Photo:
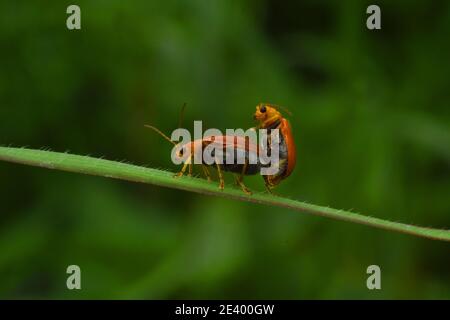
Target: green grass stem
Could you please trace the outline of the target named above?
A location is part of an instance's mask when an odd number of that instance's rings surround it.
[[[220,196],[240,201],[252,202],[267,205],[286,208],[301,212],[367,225],[372,227],[384,229],[437,240],[450,241],[450,230],[430,228],[390,221],[374,217],[367,216],[352,212],[315,205],[261,192],[256,192],[251,195],[247,195],[237,188],[228,185],[222,192],[215,183],[209,183],[204,179],[193,177],[174,178],[171,172],[86,156],[32,149],[22,148],[0,147],[0,160],[27,165],[71,172],[105,177],[150,184],[199,193],[207,195]]]

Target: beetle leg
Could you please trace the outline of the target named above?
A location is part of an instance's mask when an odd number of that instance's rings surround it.
[[[264,182],[266,189],[267,190],[269,194],[273,194],[270,184],[266,176],[264,176]]]
[[[202,168],[204,173],[206,177],[208,182],[211,182],[211,177],[208,169],[206,165],[202,164]]]
[[[266,183],[265,185],[266,189],[267,190],[269,194],[276,196],[278,195],[275,193],[274,194],[273,187],[270,187],[270,185]]]
[[[248,165],[248,161],[246,160],[243,166],[243,168],[240,174],[236,179],[237,184],[240,186],[244,193],[248,194],[246,195],[250,195],[253,193],[244,185],[243,181],[243,177],[247,169]]]
[[[270,194],[274,194],[273,193],[269,185],[267,184],[265,184],[266,189]]]
[[[245,185],[242,180],[243,180],[241,176],[235,176],[236,180],[236,183],[241,187],[242,191],[248,195],[251,195],[252,193]]]
[[[183,176],[187,168],[187,167],[191,165],[191,157],[189,157],[184,164],[181,170],[181,171],[174,175],[174,177],[179,177]]]
[[[189,171],[188,176],[191,177],[192,176],[193,166],[193,165],[190,161],[189,166]]]
[[[224,188],[224,180],[222,171],[220,166],[219,163],[218,164],[216,160],[217,171],[218,169],[219,183],[219,187],[222,191]]]

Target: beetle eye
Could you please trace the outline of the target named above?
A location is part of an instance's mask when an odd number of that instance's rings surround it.
[[[265,113],[266,112],[266,108],[267,107],[264,106],[260,107],[260,111],[261,113]]]

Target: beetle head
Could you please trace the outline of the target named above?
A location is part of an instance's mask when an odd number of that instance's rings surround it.
[[[263,121],[270,118],[277,117],[277,116],[281,117],[281,115],[277,109],[271,105],[265,103],[261,103],[256,106],[256,110],[254,115],[254,119],[259,121]]]

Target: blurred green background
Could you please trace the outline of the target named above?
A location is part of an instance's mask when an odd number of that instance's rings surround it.
[[[75,1],[81,7],[82,30],[69,32],[66,27],[68,1],[9,1],[0,4],[0,144],[41,148],[97,156],[176,171],[170,160],[171,145],[142,125],[149,122],[169,134],[177,125],[181,105],[186,102],[185,124],[190,129],[194,120],[204,120],[204,127],[224,128],[247,128],[254,125],[252,117],[256,104],[262,100],[289,107],[298,151],[297,171],[277,188],[279,194],[311,203],[346,209],[396,221],[443,228],[450,228],[450,3],[446,1],[377,1],[382,11],[382,30],[369,31],[366,27],[368,1],[187,0],[183,1]],[[0,162],[0,298],[264,298],[309,299],[450,298],[450,244],[433,241],[285,210],[162,188]],[[66,267],[72,263],[82,267],[82,291],[66,290]],[[375,263],[382,269],[382,291],[368,291],[366,268]],[[253,190],[265,190],[260,176],[245,179]]]

